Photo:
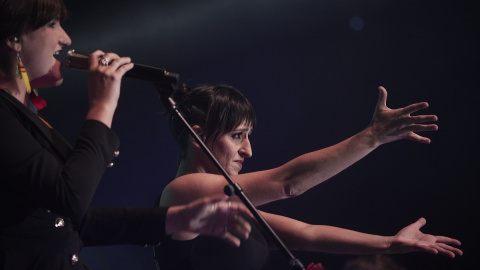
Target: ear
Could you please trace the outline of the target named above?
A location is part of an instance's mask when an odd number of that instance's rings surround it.
[[[16,36],[12,36],[5,39],[4,43],[7,44],[5,45],[14,51],[16,52],[20,52],[21,50],[21,44],[19,38]]]
[[[192,128],[197,135],[203,140],[201,141],[205,141],[204,135],[202,129],[199,125],[193,125]],[[197,146],[198,146],[198,145],[194,137],[192,135],[191,137],[191,141],[192,139],[191,143]]]

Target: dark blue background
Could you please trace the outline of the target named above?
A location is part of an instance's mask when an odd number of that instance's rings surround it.
[[[343,172],[299,197],[266,205],[262,209],[316,224],[328,224],[376,234],[391,235],[422,216],[428,219],[423,231],[458,238],[463,242],[464,257],[452,259],[421,253],[392,256],[409,269],[474,269],[476,265],[478,235],[479,189],[479,72],[478,11],[477,1],[379,1],[250,0],[144,1],[66,1],[71,16],[63,25],[73,40],[72,48],[85,52],[101,49],[132,57],[133,62],[162,67],[181,75],[181,82],[191,86],[200,83],[228,83],[240,89],[251,101],[256,109],[259,124],[252,137],[253,157],[244,164],[244,172],[266,169],[279,165],[303,153],[331,145],[352,135],[368,125],[377,100],[377,86],[384,85],[389,92],[388,105],[395,109],[418,101],[428,101],[431,107],[422,113],[438,114],[439,132],[424,134],[432,139],[430,146],[402,140],[382,147]],[[121,153],[112,169],[108,170],[98,189],[92,205],[109,206],[151,206],[156,196],[176,173],[176,147],[167,127],[164,111],[155,88],[150,83],[125,78],[113,128],[121,138]],[[64,69],[65,83],[55,90],[45,89],[39,93],[50,103],[41,113],[73,143],[87,111],[87,73]],[[84,249],[83,255],[93,269],[155,269],[151,247],[116,246]],[[328,270],[338,269],[351,256],[306,252],[293,252],[303,263],[322,262]],[[286,257],[273,251],[272,262],[276,269],[288,269]],[[361,30],[351,25],[352,18],[359,18],[363,23]]]

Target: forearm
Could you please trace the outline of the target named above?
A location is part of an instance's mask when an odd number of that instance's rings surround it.
[[[15,193],[30,198],[40,206],[49,209],[58,214],[69,216],[76,222],[83,216],[88,206],[107,164],[113,159],[114,151],[118,149],[118,139],[114,132],[96,121],[86,121],[82,129],[74,149],[59,135],[53,129],[47,139],[45,134],[37,131],[30,122],[22,123],[9,110],[1,112],[0,125],[4,130],[1,135],[0,148],[2,152],[0,165],[6,180],[4,184]]]
[[[115,133],[100,122],[96,121],[86,120],[77,140],[73,151],[71,155],[63,166],[62,171],[62,179],[59,179],[61,185],[67,186],[70,193],[68,195],[72,197],[71,206],[74,213],[82,217],[94,194],[104,172],[112,161],[119,146],[119,140]]]
[[[87,120],[95,120],[99,121],[103,123],[108,127],[111,128],[111,126],[116,108],[116,103],[114,104],[101,104],[93,106],[91,106],[87,114],[86,119]]]
[[[391,244],[392,237],[369,234],[359,232],[330,226],[318,225],[308,225],[301,234],[303,236],[293,239],[289,246],[296,249],[321,252],[348,254],[375,254],[388,253],[388,249]]]
[[[102,245],[134,244],[136,245],[157,244],[165,238],[165,224],[167,217],[168,208],[158,208],[154,207],[138,208],[106,208],[92,207],[87,212],[79,229],[80,235],[85,246]]]
[[[283,183],[286,197],[291,197],[299,195],[311,188],[321,183],[342,171],[372,152],[378,146],[369,128],[368,128],[341,142],[334,145],[314,152],[308,153],[296,158],[280,167],[278,171],[280,178]]]

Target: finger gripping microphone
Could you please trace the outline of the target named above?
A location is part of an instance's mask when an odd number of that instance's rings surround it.
[[[178,83],[179,75],[175,73],[168,72],[167,70],[161,68],[150,66],[138,64],[134,64],[134,67],[130,70],[126,72],[124,76],[136,79],[143,80],[160,83],[176,84]],[[72,49],[68,51],[65,61],[65,66],[73,69],[87,71],[89,67],[89,56],[85,54],[79,53]]]

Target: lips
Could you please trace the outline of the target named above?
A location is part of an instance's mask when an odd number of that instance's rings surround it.
[[[240,169],[243,167],[243,160],[237,160],[234,162],[238,164]]]

